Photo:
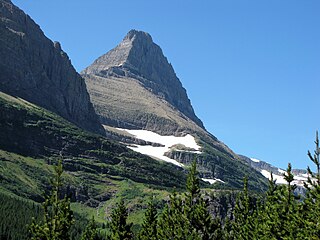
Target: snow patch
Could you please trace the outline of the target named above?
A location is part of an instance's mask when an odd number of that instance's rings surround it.
[[[172,146],[179,144],[183,145],[188,148],[195,150],[193,151],[187,150],[193,153],[201,154],[201,151],[199,151],[201,148],[196,142],[193,136],[189,134],[185,136],[181,137],[171,136],[163,136],[148,130],[133,130],[117,128],[118,130],[125,131],[139,139],[150,142],[157,143],[165,146],[163,147],[158,147],[147,145],[139,145],[129,146],[128,148],[140,153],[162,160],[168,162],[172,163],[182,168],[184,165],[168,157],[164,156],[165,152],[168,152]]]
[[[278,184],[286,184],[286,182],[283,176],[282,175],[278,175],[273,173],[273,179],[276,180],[277,185]],[[271,173],[266,170],[261,170],[262,175],[269,179],[270,181],[271,177]]]
[[[299,186],[304,186],[304,182],[306,182],[308,177],[308,174],[301,174],[299,175],[294,175],[294,179],[293,184],[295,184]],[[273,179],[276,180],[276,184],[287,184],[286,180],[285,180],[283,175],[278,175],[273,173]],[[261,170],[262,175],[269,179],[270,181],[271,177],[271,173],[266,170]],[[285,171],[280,169],[277,170],[281,173],[285,173]]]
[[[225,182],[221,180],[216,178],[217,179],[213,179],[201,178],[203,181],[208,182],[211,184],[213,184],[218,181],[219,182],[225,183]]]
[[[254,158],[250,158],[251,160],[252,161],[257,163],[261,161],[259,160]]]

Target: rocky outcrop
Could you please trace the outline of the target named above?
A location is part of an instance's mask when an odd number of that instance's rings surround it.
[[[204,129],[203,123],[201,121],[195,114],[192,106],[185,90],[176,75],[173,68],[164,55],[160,47],[154,43],[150,35],[147,33],[141,31],[131,30],[117,47],[97,59],[93,64],[82,71],[83,75],[92,75],[109,78],[110,76],[131,78],[138,81],[142,86],[154,94],[159,98],[164,100],[179,111],[186,117],[193,121],[199,126]],[[88,81],[95,81],[90,77]]]
[[[0,0],[0,90],[9,94],[20,97],[45,108],[56,113],[80,127],[90,131],[103,134],[104,131],[92,106],[85,82],[73,67],[70,60],[57,41],[54,43],[46,37],[40,28],[31,18],[9,1]]]

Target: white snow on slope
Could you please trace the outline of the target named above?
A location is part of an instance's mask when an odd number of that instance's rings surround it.
[[[189,134],[183,137],[169,136],[163,136],[148,130],[136,130],[122,129],[118,128],[118,130],[125,131],[139,139],[155,143],[159,143],[165,146],[163,147],[158,147],[147,145],[138,145],[130,146],[129,148],[137,152],[159,159],[164,161],[169,162],[181,167],[184,165],[174,160],[164,156],[165,152],[169,151],[171,146],[179,144],[183,145],[188,148],[195,149],[194,153],[200,154],[201,152],[199,151],[201,148],[196,142],[193,136]]]
[[[217,179],[213,179],[201,178],[203,181],[208,182],[211,184],[213,184],[218,181],[223,183],[225,182],[220,179],[215,178]]]
[[[261,161],[255,158],[249,158],[254,162],[258,162],[257,163]]]
[[[283,176],[281,175],[277,175],[273,173],[273,179],[276,180],[277,185],[278,184],[286,184],[286,181],[285,181]],[[265,170],[261,170],[262,175],[269,179],[270,181],[271,177],[271,173],[269,171]]]
[[[308,174],[301,174],[299,175],[294,175],[294,179],[293,184],[295,184],[299,186],[304,186],[304,182],[306,182],[308,177]],[[273,173],[273,179],[276,180],[276,184],[287,184],[286,180],[285,180],[283,175],[278,175]],[[261,170],[262,175],[263,175],[270,180],[271,178],[271,173],[266,170]],[[279,169],[277,170],[281,173],[285,173],[285,171],[281,169]]]

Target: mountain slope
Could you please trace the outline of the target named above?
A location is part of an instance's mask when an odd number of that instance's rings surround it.
[[[240,155],[239,155],[241,159],[245,161],[252,167],[263,174],[267,179],[271,179],[271,172],[273,175],[273,179],[276,180],[277,185],[278,184],[284,184],[288,183],[285,180],[283,175],[286,171],[283,169],[274,166],[264,161],[258,160],[259,159],[250,158]],[[292,174],[294,175],[294,179],[293,184],[295,184],[299,187],[304,187],[304,182],[307,182],[308,175],[307,170],[299,169],[292,169]]]
[[[184,177],[182,172],[178,168],[174,168],[166,163],[162,163],[140,154],[134,152],[119,143],[107,140],[106,138],[83,131],[57,115],[22,99],[13,97],[4,93],[0,93],[0,145],[2,151],[27,157],[45,159],[56,158],[62,156],[65,158],[65,166],[67,170],[75,172],[80,171],[87,171],[92,173],[118,176],[131,178],[133,180],[161,186],[182,186]],[[159,176],[168,175],[164,178]]]
[[[46,37],[39,27],[31,18],[9,1],[0,0],[0,90],[9,94],[23,98],[56,113],[79,126],[87,130],[103,134],[104,132],[93,109],[86,87],[85,82],[73,67],[67,55],[61,48],[60,44],[56,42],[54,43]]]
[[[127,75],[142,83],[145,88],[149,90],[158,97],[165,100],[198,125],[202,128],[204,128],[201,121],[195,114],[185,90],[176,75],[172,67],[164,56],[160,47],[153,42],[151,36],[147,33],[141,31],[131,30],[117,47],[100,57],[90,66],[85,69],[82,73],[88,75],[107,76],[111,74]]]
[[[85,79],[94,107],[106,129],[111,137],[116,134],[116,139],[125,142],[130,142],[124,137],[130,134],[133,128],[143,135],[148,133],[139,131],[147,130],[159,134],[159,138],[172,137],[181,137],[191,135],[200,147],[198,152],[190,151],[186,145],[176,146],[155,141],[153,146],[143,146],[131,141],[130,148],[158,159],[162,159],[180,166],[184,167],[196,159],[200,169],[201,176],[211,182],[222,180],[225,186],[237,188],[242,187],[243,176],[248,175],[253,186],[256,190],[261,189],[265,186],[266,180],[262,175],[249,166],[240,161],[237,155],[224,144],[211,134],[205,130],[202,123],[195,114],[192,106],[184,88],[176,76],[172,67],[163,54],[159,46],[154,43],[150,35],[142,31],[131,30],[119,45],[99,58],[91,65],[81,72]],[[153,143],[152,139],[140,138],[136,136],[129,137]],[[162,150],[168,150],[163,155],[159,155]],[[213,174],[212,169],[215,169]]]

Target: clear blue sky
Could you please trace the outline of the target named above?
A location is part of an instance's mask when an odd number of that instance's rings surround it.
[[[62,47],[68,54],[77,70],[81,71],[99,56],[116,46],[131,28],[149,32],[172,64],[177,74],[187,91],[197,115],[202,119],[207,129],[230,147],[235,152],[267,161],[284,169],[290,161],[295,168],[304,168],[310,163],[306,155],[307,149],[314,149],[315,130],[320,129],[320,107],[319,103],[320,75],[320,0],[314,0],[222,0],[204,0],[200,1],[180,0],[163,0],[159,1],[141,0],[94,0],[90,1],[76,0],[35,1],[13,0],[13,2],[25,11],[38,23],[49,38],[61,42]]]

